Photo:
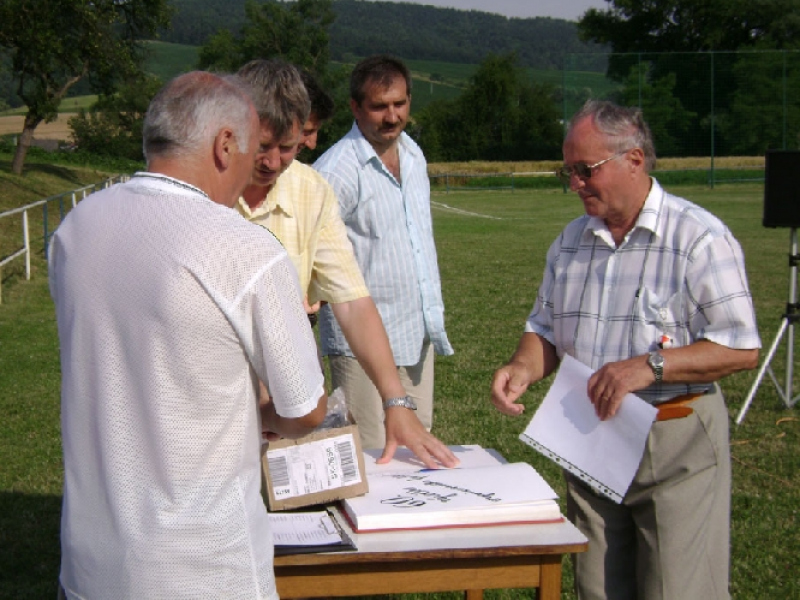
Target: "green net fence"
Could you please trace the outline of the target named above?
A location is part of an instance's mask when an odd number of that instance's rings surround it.
[[[722,157],[763,157],[767,149],[799,149],[800,143],[800,50],[687,53],[570,54],[566,57],[563,72],[563,112],[565,123],[588,98],[612,100],[621,104],[640,107],[653,133],[658,157],[698,157],[696,173],[682,175],[688,178],[702,177],[712,186],[718,182],[763,179],[763,161],[749,166],[745,160],[721,162]]]

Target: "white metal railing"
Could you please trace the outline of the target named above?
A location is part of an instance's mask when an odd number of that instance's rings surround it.
[[[55,228],[50,232],[48,228],[49,220],[47,215],[48,207],[51,203],[58,201],[61,220],[65,216],[64,205],[64,199],[69,198],[72,209],[76,206],[78,202],[94,192],[128,180],[130,175],[117,175],[101,182],[52,196],[27,205],[0,213],[0,219],[20,214],[22,215],[22,247],[13,251],[8,255],[0,259],[0,304],[2,304],[2,270],[5,265],[20,257],[25,257],[25,272],[26,280],[30,280],[31,272],[31,244],[29,212],[41,207],[43,212],[42,224],[45,255],[46,257],[49,240]]]

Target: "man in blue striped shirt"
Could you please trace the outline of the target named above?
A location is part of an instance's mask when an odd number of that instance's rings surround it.
[[[362,61],[354,68],[350,81],[351,107],[356,122],[347,134],[318,159],[314,166],[329,182],[337,194],[343,219],[368,288],[380,312],[403,384],[410,397],[405,403],[382,407],[381,398],[355,359],[329,307],[323,307],[320,316],[320,336],[323,354],[329,356],[333,386],[342,387],[366,448],[379,448],[384,446],[383,410],[415,410],[423,424],[430,430],[433,413],[433,354],[449,355],[453,353],[444,328],[444,308],[430,210],[430,191],[426,161],[420,148],[404,131],[410,109],[411,76],[406,66],[394,57],[374,56]]]

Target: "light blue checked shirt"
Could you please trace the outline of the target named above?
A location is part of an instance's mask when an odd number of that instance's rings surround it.
[[[340,204],[341,214],[365,280],[382,318],[397,366],[410,366],[420,361],[423,341],[430,340],[436,353],[447,356],[453,353],[444,328],[444,311],[430,209],[430,190],[426,161],[419,146],[404,132],[399,139],[400,170],[402,182],[398,182],[385,167],[355,123],[349,132],[316,161],[314,166],[335,190]],[[353,355],[328,305],[320,313],[320,338],[323,355]]]
[[[662,334],[670,337],[673,347],[680,347],[704,339],[735,349],[751,349],[761,347],[752,300],[748,287],[741,247],[726,226],[709,212],[683,199],[667,193],[653,178],[651,190],[635,225],[617,249],[610,232],[601,219],[585,215],[568,224],[548,251],[546,268],[534,307],[526,323],[526,331],[538,333],[554,345],[560,358],[567,353],[595,370],[607,363],[645,354],[658,348]],[[636,394],[653,404],[682,394],[702,392],[708,385],[654,384]]]

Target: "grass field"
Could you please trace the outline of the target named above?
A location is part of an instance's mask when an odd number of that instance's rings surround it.
[[[547,381],[534,387],[525,396],[526,413],[522,418],[505,417],[490,407],[488,389],[493,371],[508,358],[516,345],[542,273],[546,249],[565,223],[582,212],[578,199],[559,190],[512,192],[473,191],[434,195],[434,221],[446,308],[447,327],[456,355],[437,359],[435,433],[447,443],[475,443],[497,449],[510,460],[531,462],[564,498],[564,486],[558,469],[517,439],[547,389]],[[4,273],[4,304],[0,306],[0,519],[0,599],[53,598],[59,558],[59,519],[62,472],[59,427],[59,380],[58,345],[44,262],[39,252],[30,283],[20,279],[20,267],[7,267]],[[800,482],[800,424],[796,410],[786,410],[768,378],[763,382],[742,426],[732,426],[733,485],[732,596],[738,599],[800,598],[796,564],[800,549],[798,489]],[[789,234],[787,229],[766,229],[761,226],[763,187],[754,183],[716,187],[681,187],[671,190],[701,204],[726,221],[743,246],[764,345],[773,340],[787,299]],[[756,376],[750,371],[721,381],[734,418]],[[499,590],[486,592],[486,599],[509,600],[534,598],[530,590]],[[25,180],[8,180],[0,163],[0,198],[26,185]],[[426,596],[405,595],[402,599],[456,600],[457,593]],[[565,563],[563,599],[572,599],[569,561]],[[782,350],[772,363],[782,382],[786,355]],[[62,186],[72,185],[65,172],[59,174]],[[43,179],[29,188],[50,186]]]

